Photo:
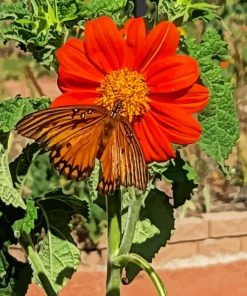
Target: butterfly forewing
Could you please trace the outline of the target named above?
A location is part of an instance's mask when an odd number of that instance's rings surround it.
[[[36,140],[39,136],[41,139],[43,135],[48,138],[51,137],[53,138],[51,131],[53,130],[55,134],[58,132],[62,133],[62,131],[68,129],[68,127],[75,132],[74,130],[80,123],[80,128],[83,126],[84,129],[94,125],[96,121],[102,120],[107,114],[104,108],[88,106],[84,106],[79,108],[75,107],[70,107],[50,108],[35,112],[28,115],[23,118],[18,124],[16,128],[18,132],[22,135]]]
[[[89,176],[94,167],[96,155],[97,155],[103,132],[103,118],[107,117],[107,112],[101,107],[84,106],[77,108],[72,107],[62,108],[52,108],[32,113],[23,118],[18,124],[16,128],[21,135],[34,139],[50,152],[50,159],[56,169],[63,174],[69,179],[75,179],[79,180],[84,179]]]

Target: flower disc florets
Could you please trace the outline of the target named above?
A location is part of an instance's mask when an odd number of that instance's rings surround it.
[[[97,89],[101,96],[96,103],[103,106],[109,110],[113,108],[115,101],[120,100],[123,102],[123,106],[122,110],[121,115],[128,118],[131,123],[133,121],[134,117],[142,115],[149,110],[148,102],[151,100],[148,96],[148,89],[143,75],[140,74],[136,71],[131,71],[126,68],[122,68],[107,75],[105,79],[101,82],[101,86]]]

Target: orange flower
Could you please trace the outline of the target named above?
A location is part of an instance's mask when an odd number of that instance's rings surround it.
[[[189,56],[176,54],[179,40],[179,32],[173,23],[166,21],[161,22],[147,34],[143,18],[131,18],[125,25],[123,29],[119,30],[113,21],[107,17],[101,17],[86,23],[84,40],[70,39],[57,51],[57,57],[59,62],[58,85],[63,94],[54,100],[52,107],[76,105],[102,105],[110,111],[116,100],[122,100],[123,108],[120,114],[128,119],[131,123],[142,147],[147,162],[156,161],[163,161],[174,157],[175,153],[172,144],[188,144],[196,142],[200,136],[202,130],[199,124],[192,114],[198,112],[208,103],[208,89],[196,83],[199,77],[199,69],[196,61]]]
[[[227,61],[221,61],[220,64],[221,68],[226,69],[224,68],[228,68],[229,64],[229,62]]]

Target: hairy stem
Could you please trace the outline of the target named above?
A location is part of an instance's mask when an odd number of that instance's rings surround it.
[[[158,275],[152,267],[145,259],[140,256],[136,254],[131,253],[129,254],[120,255],[114,258],[112,262],[114,265],[123,267],[127,265],[128,263],[132,263],[137,265],[143,270],[145,270],[148,275],[153,283],[156,289],[159,296],[167,296],[167,291],[161,279],[160,279]]]
[[[129,195],[130,193],[132,199],[132,203],[129,205],[128,214],[128,215],[124,232],[119,252],[119,255],[129,253],[132,245],[136,227],[136,224],[139,218],[139,215],[142,203],[142,196],[135,194],[135,192],[134,188],[129,188]]]
[[[51,282],[50,281],[42,262],[40,258],[33,245],[30,235],[29,235],[24,232],[21,233],[20,242],[21,244],[25,250],[27,254],[32,267],[37,275],[41,283],[41,284],[45,291],[48,296],[57,296],[57,294]]]
[[[108,225],[108,254],[107,275],[106,292],[106,296],[120,296],[121,274],[121,267],[114,266],[112,263],[113,258],[117,256],[119,251],[119,248],[121,240],[121,193],[118,189],[113,196],[106,196],[107,213]]]

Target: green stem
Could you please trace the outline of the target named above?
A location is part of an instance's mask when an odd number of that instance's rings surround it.
[[[132,201],[129,207],[128,211],[128,215],[124,232],[119,252],[119,255],[129,253],[132,245],[136,227],[136,224],[138,220],[141,207],[142,203],[142,196],[140,195],[135,194],[135,192],[134,188],[129,188],[129,194],[131,195]]]
[[[121,193],[119,189],[113,196],[106,196],[107,213],[108,225],[108,254],[107,275],[106,292],[106,296],[120,296],[121,274],[122,269],[118,266],[114,266],[112,263],[113,258],[118,255],[121,239]]]
[[[57,296],[57,294],[55,291],[55,289],[50,281],[42,262],[40,258],[33,245],[30,235],[29,235],[24,232],[21,233],[20,242],[21,244],[24,248],[28,256],[28,258],[31,264],[41,283],[41,284],[45,291],[48,296]]]
[[[120,255],[116,257],[111,261],[114,265],[123,267],[127,265],[129,263],[133,263],[137,265],[143,270],[145,270],[152,281],[157,291],[159,296],[167,296],[167,291],[164,285],[164,284],[150,264],[143,258],[140,256],[136,254],[130,253],[131,254]]]

